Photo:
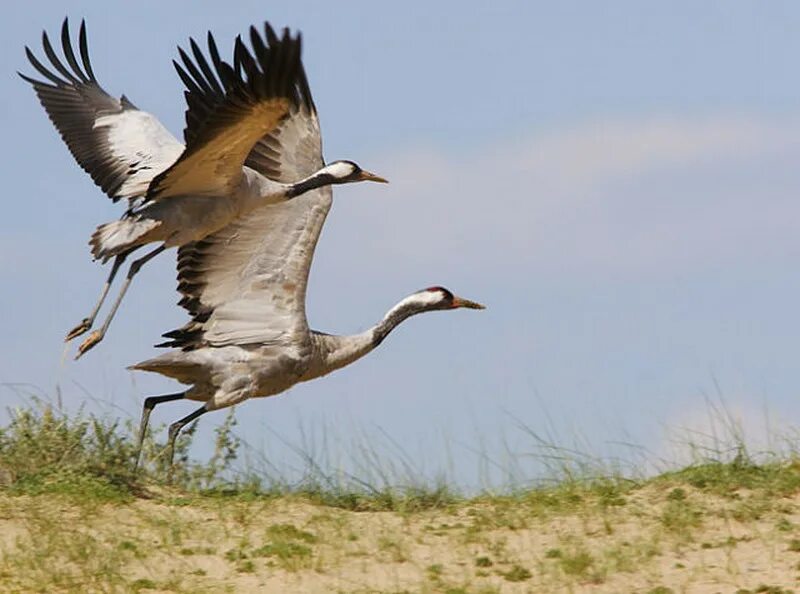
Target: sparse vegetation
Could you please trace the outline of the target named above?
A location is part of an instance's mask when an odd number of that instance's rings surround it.
[[[593,557],[584,549],[580,549],[569,553],[560,557],[560,566],[562,570],[566,575],[572,576],[587,577],[590,569],[594,563]]]
[[[506,581],[513,582],[520,582],[528,580],[532,577],[532,573],[527,569],[519,565],[514,564],[507,572],[498,572],[502,575]]]
[[[670,593],[691,590],[692,580],[713,581],[725,592],[788,594],[799,581],[800,464],[793,455],[756,462],[739,442],[732,459],[705,457],[689,467],[647,479],[629,479],[591,465],[562,462],[555,479],[501,493],[464,496],[446,484],[398,484],[334,480],[313,464],[305,480],[295,486],[268,476],[233,470],[240,445],[234,434],[233,415],[217,430],[216,451],[207,463],[193,462],[188,455],[193,431],[186,431],[179,445],[173,484],[166,484],[158,430],[146,440],[141,473],[131,472],[135,446],[129,424],[85,414],[69,416],[41,402],[12,412],[10,423],[0,429],[0,591],[47,592],[125,591],[206,592],[264,589],[274,591],[418,592],[460,594],[569,591]],[[766,559],[755,572],[740,569],[762,552]]]

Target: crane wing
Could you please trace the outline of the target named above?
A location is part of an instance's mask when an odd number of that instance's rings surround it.
[[[163,335],[171,340],[157,346],[178,347],[189,350],[205,346],[221,346],[233,344],[290,344],[296,337],[306,335],[308,330],[305,308],[307,280],[316,243],[332,202],[332,189],[328,186],[308,192],[289,201],[259,208],[205,239],[180,248],[178,258],[178,281],[183,297],[180,302],[192,315],[192,320],[183,327]],[[305,78],[302,74],[298,88],[304,101],[293,109],[277,130],[262,139],[248,157],[247,164],[267,176],[280,181],[291,181],[311,174],[323,165],[319,124]]]
[[[182,195],[226,195],[232,193],[240,183],[245,160],[258,141],[274,131],[298,102],[298,78],[302,69],[301,58],[301,36],[293,37],[284,29],[282,38],[278,38],[268,23],[264,25],[267,43],[253,26],[250,30],[252,54],[239,37],[235,40],[234,67],[221,60],[213,36],[208,34],[210,64],[194,40],[190,40],[193,58],[180,49],[182,64],[173,62],[187,89],[185,93],[187,103],[185,136],[186,148],[176,163],[155,178],[148,191],[147,198],[153,200]]]
[[[146,192],[153,178],[172,164],[183,152],[183,145],[152,115],[137,108],[123,95],[119,100],[111,96],[97,83],[89,58],[85,22],[81,23],[79,35],[79,52],[82,65],[78,62],[71,42],[68,22],[65,18],[61,31],[61,43],[66,65],[56,53],[46,33],[42,37],[42,46],[51,66],[47,68],[27,46],[26,54],[31,64],[45,80],[38,80],[19,73],[23,79],[31,84],[42,105],[75,159],[101,189],[115,201],[125,197],[132,201]]]

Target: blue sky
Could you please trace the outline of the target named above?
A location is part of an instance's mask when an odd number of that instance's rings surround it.
[[[707,399],[723,395],[726,405],[757,440],[767,438],[765,414],[776,432],[800,417],[797,391],[798,282],[800,163],[800,6],[790,2],[675,2],[660,4],[634,2],[498,2],[472,8],[462,2],[347,3],[179,2],[70,2],[70,18],[86,17],[95,73],[106,89],[155,114],[176,134],[182,130],[184,104],[179,80],[171,66],[178,45],[211,29],[221,44],[262,20],[303,30],[305,61],[322,122],[327,159],[350,158],[392,180],[390,186],[339,187],[315,260],[309,292],[309,317],[314,328],[339,334],[362,331],[405,294],[436,283],[490,306],[487,310],[422,315],[401,326],[379,350],[351,367],[272,399],[247,403],[239,408],[239,432],[252,446],[288,455],[271,441],[301,442],[303,431],[323,426],[345,445],[355,432],[384,432],[426,471],[446,465],[455,476],[471,480],[477,465],[473,452],[524,455],[533,445],[518,425],[583,441],[591,452],[606,455],[618,441],[637,443],[657,456],[669,456],[669,428],[685,427],[706,431]],[[32,2],[2,20],[2,113],[5,216],[0,223],[0,300],[6,338],[0,347],[0,380],[52,396],[58,385],[68,406],[137,415],[143,396],[174,391],[175,383],[126,371],[124,366],[153,355],[158,335],[183,323],[174,284],[174,258],[162,256],[140,273],[105,342],[77,363],[63,357],[62,335],[89,311],[106,271],[90,260],[86,242],[95,226],[120,214],[74,163],[30,90],[13,72],[28,69],[22,47],[38,47],[42,28],[56,34],[65,13],[62,2]],[[155,422],[170,422],[192,410],[192,404],[156,408]],[[6,386],[0,399],[12,407],[25,396]],[[224,418],[219,414],[204,418],[201,438]],[[209,447],[199,443],[194,454],[206,456]]]

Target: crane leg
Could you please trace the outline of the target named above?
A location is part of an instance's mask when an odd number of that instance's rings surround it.
[[[79,358],[103,339],[112,320],[133,278],[142,266],[151,259],[159,254],[167,248],[163,244],[144,256],[134,261],[130,267],[125,281],[108,315],[101,328],[91,333],[80,346],[75,359]]]
[[[121,254],[115,257],[110,273],[104,285],[99,298],[94,308],[89,315],[80,322],[77,326],[70,330],[65,339],[65,342],[69,342],[74,338],[81,335],[90,329],[109,291],[111,285],[119,269],[127,257],[132,252],[128,251]]]
[[[204,405],[188,415],[170,425],[168,433],[167,455],[168,471],[168,482],[171,483],[173,475],[173,465],[175,449],[175,443],[178,435],[184,426],[209,411]]]
[[[144,402],[139,431],[138,442],[134,467],[134,473],[136,473],[140,462],[143,444],[149,422],[150,415],[153,409],[158,404],[185,398],[185,392],[164,395],[147,397]]]

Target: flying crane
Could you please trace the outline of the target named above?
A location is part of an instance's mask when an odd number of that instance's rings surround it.
[[[324,185],[386,180],[349,161],[321,162],[298,178],[259,169],[259,160],[272,154],[271,140],[293,110],[310,109],[311,101],[301,61],[301,37],[284,29],[280,39],[267,23],[262,34],[251,26],[249,49],[240,37],[235,41],[233,65],[222,60],[211,32],[207,38],[209,61],[194,40],[190,39],[191,56],[180,48],[181,63],[173,63],[186,88],[187,106],[183,145],[154,116],[135,107],[124,94],[119,100],[108,94],[96,80],[89,58],[85,22],[81,23],[79,38],[80,64],[72,45],[67,19],[60,30],[64,61],[57,55],[45,31],[41,42],[51,68],[47,68],[26,46],[27,58],[44,80],[19,75],[30,84],[76,161],[114,202],[125,199],[129,207],[120,220],[100,225],[90,239],[92,255],[104,263],[113,257],[112,267],[93,311],[66,335],[67,342],[91,329],[117,273],[128,256],[141,247],[155,242],[159,245],[131,264],[125,281],[101,328],[91,333],[80,346],[76,359],[102,340],[134,276],[145,263],[168,248],[191,244],[219,231],[238,218],[264,205],[285,202]]]

